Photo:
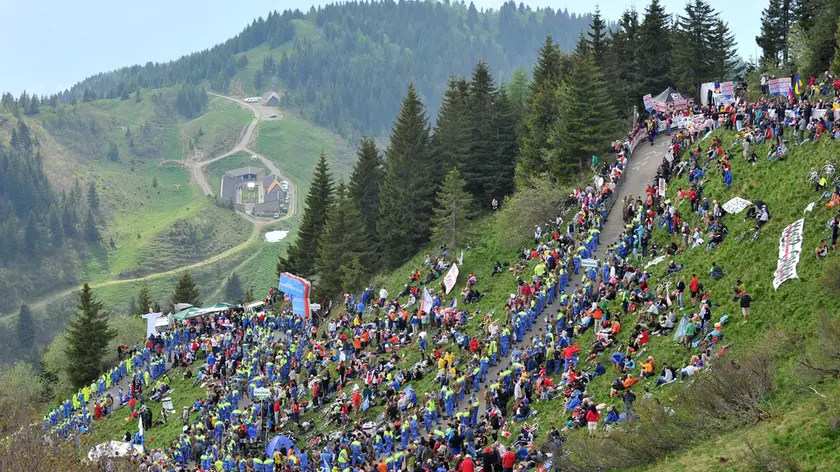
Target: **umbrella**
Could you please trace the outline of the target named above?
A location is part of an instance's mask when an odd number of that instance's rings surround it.
[[[171,315],[176,319],[183,321],[183,320],[188,319],[194,318],[200,316],[202,310],[192,307]]]
[[[222,302],[213,305],[208,307],[203,307],[199,309],[201,314],[214,313],[228,310],[235,307],[233,305]]]
[[[268,443],[265,452],[268,457],[273,457],[275,452],[280,450],[285,446],[287,450],[295,448],[293,441],[288,437],[284,435],[279,435],[272,438]]]

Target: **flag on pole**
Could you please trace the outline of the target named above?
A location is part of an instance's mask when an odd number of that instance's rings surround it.
[[[795,93],[797,96],[802,94],[804,87],[804,85],[799,74],[797,74],[796,78],[795,89]]]
[[[427,288],[424,288],[423,298],[421,302],[421,310],[428,314],[431,310],[433,305],[433,298],[431,294]]]

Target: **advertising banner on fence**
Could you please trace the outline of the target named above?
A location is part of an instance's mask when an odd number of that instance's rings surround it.
[[[458,265],[453,263],[452,267],[450,269],[446,275],[444,279],[445,292],[448,294],[456,284],[459,273]]]
[[[785,228],[780,239],[779,246],[779,252],[777,268],[774,274],[773,285],[775,291],[785,281],[798,277],[796,270],[800,257],[803,235],[804,219],[800,219]]]
[[[285,295],[289,297],[290,302],[292,303],[293,313],[309,319],[310,313],[310,292],[311,286],[310,282],[302,278],[289,273],[284,272],[280,276],[278,289]]]
[[[654,109],[654,103],[651,94],[646,94],[648,95],[643,96],[643,102],[646,110],[650,112]]]

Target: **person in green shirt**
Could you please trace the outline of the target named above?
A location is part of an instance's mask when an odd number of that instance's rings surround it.
[[[686,327],[684,334],[680,341],[685,347],[690,347],[692,341],[695,336],[697,331],[697,327],[694,322],[690,322]]]

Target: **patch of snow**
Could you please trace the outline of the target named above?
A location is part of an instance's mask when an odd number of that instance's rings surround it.
[[[271,243],[278,242],[284,239],[290,232],[286,230],[275,230],[267,232],[264,236],[265,241]]]

